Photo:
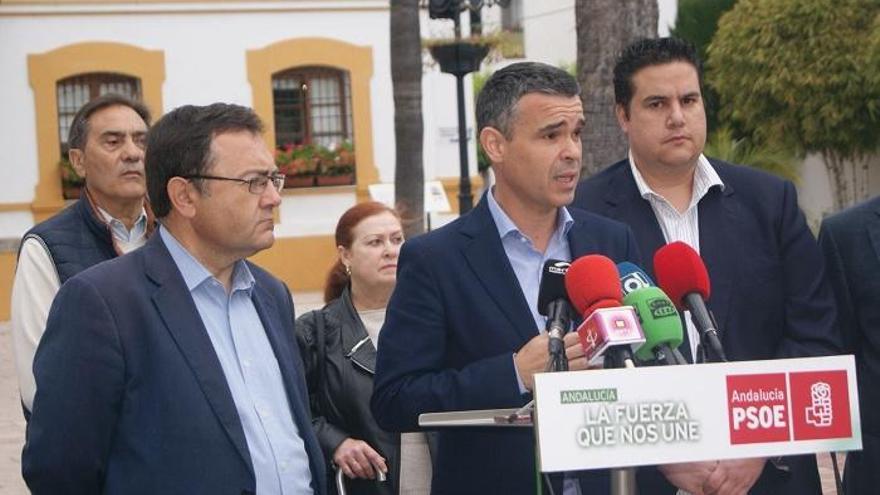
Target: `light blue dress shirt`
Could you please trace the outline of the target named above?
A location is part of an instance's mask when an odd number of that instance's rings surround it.
[[[220,363],[241,421],[256,478],[256,492],[260,495],[295,495],[312,494],[310,464],[304,444],[293,417],[277,360],[255,307],[251,298],[255,280],[244,261],[237,261],[233,271],[229,294],[223,285],[176,240],[164,227],[160,227],[159,232],[190,292]]]
[[[546,317],[540,315],[537,305],[541,278],[544,263],[550,259],[571,261],[571,254],[567,235],[575,221],[565,207],[558,208],[557,224],[544,253],[537,250],[531,239],[524,235],[503,210],[494,198],[494,187],[487,195],[489,209],[496,226],[508,259],[514,271],[533,317],[537,328],[543,330],[546,324]]]
[[[129,231],[123,222],[113,217],[105,210],[97,205],[97,210],[109,227],[113,238],[115,247],[124,255],[144,245],[147,237],[148,221],[146,210],[142,208],[140,215],[133,226]]]
[[[147,217],[146,212],[143,208],[141,213],[130,231],[128,230],[123,222],[113,217],[104,209],[99,206],[97,208],[100,213],[109,226],[113,237],[123,243],[132,243],[142,238],[146,235],[147,225]]]
[[[513,269],[536,325],[536,335],[545,329],[547,318],[539,313],[538,298],[544,263],[550,259],[571,261],[571,253],[567,235],[575,221],[565,207],[558,208],[556,228],[550,238],[546,250],[542,253],[535,248],[532,240],[523,234],[495,200],[494,188],[486,194],[490,212],[498,231],[506,255]],[[563,495],[580,495],[580,485],[566,474],[563,485]],[[521,392],[526,393],[525,389],[517,374],[517,379]]]

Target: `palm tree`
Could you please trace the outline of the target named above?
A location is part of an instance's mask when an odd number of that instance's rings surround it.
[[[582,87],[582,97],[586,118],[586,129],[582,135],[583,151],[582,177],[590,176],[605,166],[625,157],[627,148],[626,140],[618,125],[614,111],[613,68],[617,57],[627,45],[639,38],[652,38],[657,36],[658,16],[657,0],[576,0],[575,5],[577,40],[577,55],[578,79]]]
[[[422,66],[419,9],[419,0],[390,0],[390,54],[393,89],[396,162],[395,167],[395,202],[402,215],[405,236],[410,237],[424,232],[424,190],[423,145],[422,94]]]

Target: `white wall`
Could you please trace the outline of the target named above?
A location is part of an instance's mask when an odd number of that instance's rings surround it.
[[[540,2],[528,1],[523,1],[523,28],[526,59],[538,61],[558,66],[571,64],[576,61],[577,45],[577,36],[575,22],[574,0],[545,0]]]
[[[822,219],[833,212],[832,190],[826,166],[820,155],[816,154],[811,154],[806,157],[800,169],[801,175],[797,186],[800,204],[811,226],[817,228]],[[869,160],[868,197],[872,197],[880,193],[880,155],[874,155]]]
[[[574,0],[548,0],[536,1],[524,0],[523,5],[523,23],[526,58],[554,65],[572,64],[576,61],[577,37],[575,22]],[[674,24],[677,8],[677,0],[658,0],[658,36],[668,36],[670,26]]]
[[[0,158],[0,169],[3,179],[0,183],[0,201],[14,203],[28,202],[33,199],[34,187],[37,181],[36,138],[36,125],[32,93],[28,81],[26,51],[29,41],[27,31],[39,31],[33,25],[21,19],[0,19],[0,99],[0,144],[3,154]],[[5,229],[9,224],[2,218],[10,215],[0,215],[0,228]],[[0,237],[6,237],[4,229]]]

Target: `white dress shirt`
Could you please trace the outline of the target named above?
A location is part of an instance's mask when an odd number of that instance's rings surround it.
[[[692,247],[695,251],[700,252],[699,233],[699,216],[698,203],[709,191],[713,187],[717,186],[723,190],[724,185],[717,173],[704,155],[700,154],[694,173],[691,199],[687,208],[683,213],[679,213],[663,196],[651,189],[637,168],[631,151],[629,151],[629,159],[631,170],[641,197],[648,201],[657,219],[666,242],[682,241]],[[685,312],[684,319],[686,323],[691,354],[696,359],[697,345],[700,341],[700,336],[690,317],[689,312]],[[646,256],[651,253],[642,253]]]

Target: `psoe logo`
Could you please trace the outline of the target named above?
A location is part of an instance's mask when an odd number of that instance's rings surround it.
[[[793,372],[789,375],[791,391],[792,420],[794,440],[805,440],[847,438],[852,436],[847,377],[845,370],[829,370],[827,371]]]
[[[788,441],[790,437],[786,378],[784,373],[771,373],[767,374],[739,375],[727,375],[727,392],[729,417],[730,444],[743,444]]]
[[[816,382],[810,388],[811,398],[812,400],[811,405],[806,408],[806,422],[811,425],[817,427],[830,427],[833,422],[833,406],[831,400],[831,388],[829,384],[822,382]]]

